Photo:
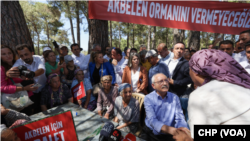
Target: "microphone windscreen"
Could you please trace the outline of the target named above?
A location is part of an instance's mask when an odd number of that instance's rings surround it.
[[[123,141],[136,141],[136,138],[133,134],[129,133],[125,136],[125,137]]]
[[[100,136],[103,136],[109,138],[114,128],[114,124],[111,122],[106,122],[104,126],[103,127],[100,132]]]
[[[109,141],[120,141],[121,137],[121,132],[117,129],[113,130],[113,131],[109,138]]]

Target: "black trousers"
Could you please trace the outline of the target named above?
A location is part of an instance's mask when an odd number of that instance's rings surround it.
[[[142,130],[143,130],[143,134],[141,136],[142,139],[149,141],[176,141],[173,139],[173,135],[169,134],[154,135],[153,131],[145,125]]]
[[[38,93],[33,93],[33,95],[29,98],[35,103],[31,105],[30,105],[33,112],[31,113],[34,114],[41,112],[40,99],[41,101],[41,93],[40,92]]]

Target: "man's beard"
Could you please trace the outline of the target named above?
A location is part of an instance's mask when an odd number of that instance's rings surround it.
[[[31,64],[32,63],[32,59],[25,59],[24,62],[28,64]]]

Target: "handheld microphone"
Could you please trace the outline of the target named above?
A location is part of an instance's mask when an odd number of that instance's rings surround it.
[[[121,137],[121,132],[117,129],[113,130],[113,131],[108,140],[109,141],[120,141]]]
[[[99,141],[108,141],[108,139],[110,136],[114,128],[114,124],[111,122],[106,122],[102,129],[101,128],[100,134]]]
[[[136,141],[136,138],[133,134],[129,133],[125,136],[125,137],[123,141]]]

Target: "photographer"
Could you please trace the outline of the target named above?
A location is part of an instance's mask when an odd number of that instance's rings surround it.
[[[41,61],[40,57],[34,56],[33,57],[34,53],[30,47],[26,44],[16,45],[16,51],[20,59],[17,60],[13,66],[6,74],[9,78],[18,77],[20,74],[19,69],[14,67],[23,66],[28,68],[30,72],[30,73],[23,74],[27,76],[28,76],[34,73],[34,78],[27,78],[30,80],[26,82],[28,83],[32,83],[32,82],[29,81],[34,81],[33,83],[36,83],[40,84],[42,86],[37,89],[38,90],[33,91],[34,95],[30,97],[33,102],[34,102],[34,106],[32,106],[33,110],[32,109],[33,113],[36,113],[41,111],[40,108],[39,103],[41,95],[40,92],[41,90],[44,86],[46,82],[45,71],[45,66],[43,62]]]

